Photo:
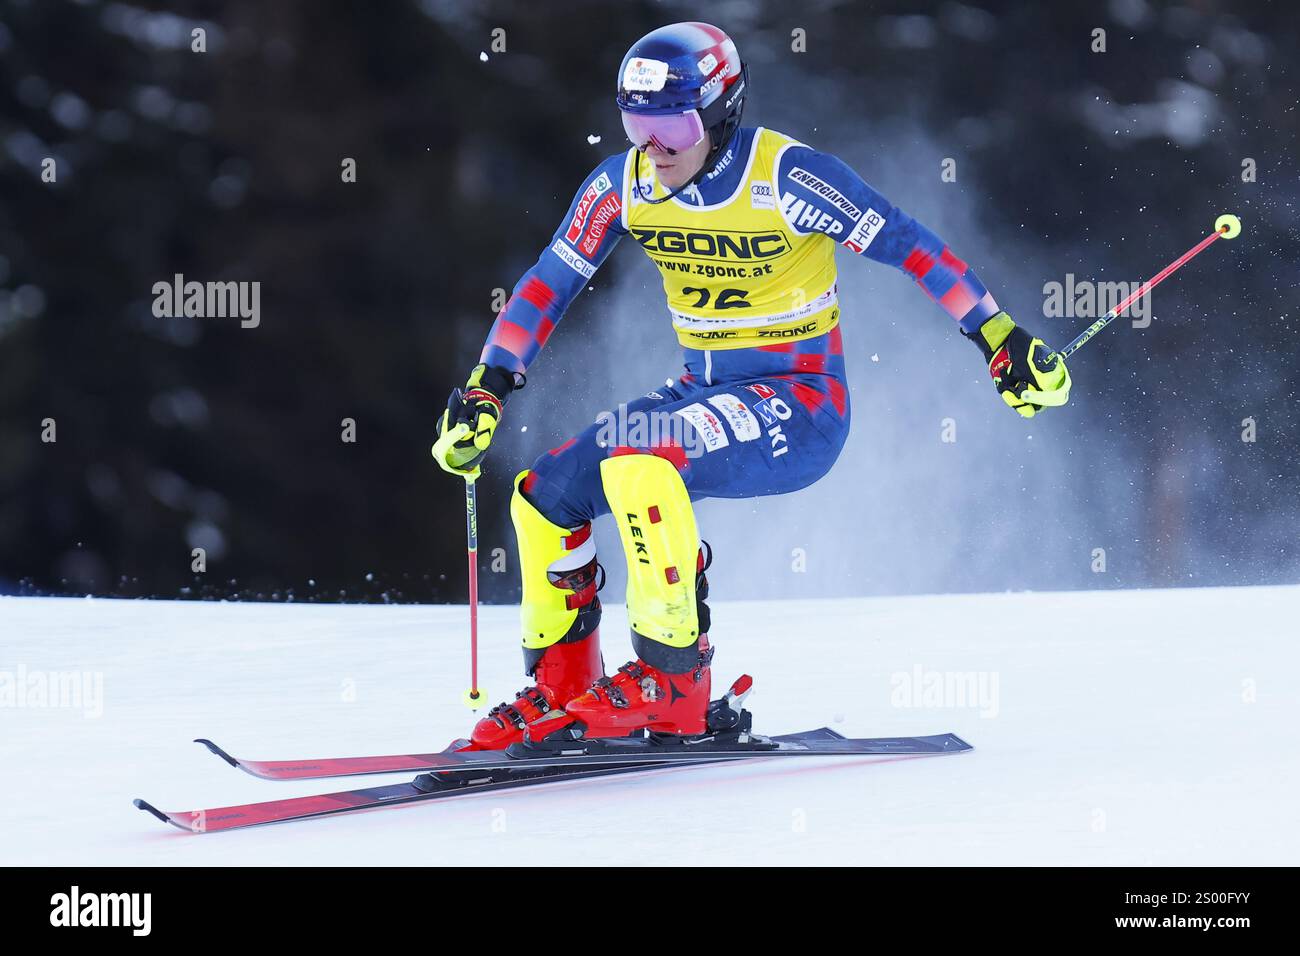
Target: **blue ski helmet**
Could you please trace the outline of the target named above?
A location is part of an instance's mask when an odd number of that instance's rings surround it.
[[[660,143],[673,149],[689,148],[699,137],[687,142],[691,128],[710,135],[712,149],[704,167],[708,169],[740,124],[747,82],[747,70],[732,40],[718,27],[702,22],[682,22],[658,28],[645,35],[628,50],[619,68],[616,102],[623,114],[625,127],[635,146],[641,147],[654,136],[641,134],[665,129],[678,143]]]

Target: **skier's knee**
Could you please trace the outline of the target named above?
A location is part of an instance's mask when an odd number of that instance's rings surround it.
[[[583,489],[592,484],[592,479],[583,477],[580,459],[569,448],[558,452],[552,451],[539,456],[527,473],[527,478],[522,489],[528,500],[538,512],[557,525],[575,527],[596,518],[589,503],[584,503]]]

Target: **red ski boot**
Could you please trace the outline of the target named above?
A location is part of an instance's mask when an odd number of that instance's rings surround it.
[[[526,673],[537,682],[520,692],[512,703],[503,703],[495,707],[477,723],[469,740],[452,749],[471,750],[498,750],[524,740],[528,725],[560,709],[571,699],[581,694],[604,674],[599,637],[601,607],[597,594],[599,587],[596,583],[599,567],[594,559],[577,570],[550,574],[551,583],[562,590],[571,591],[570,600],[580,605],[576,619],[564,639],[543,649],[524,649]]]
[[[552,645],[544,650],[532,673],[537,683],[521,691],[512,703],[503,703],[493,708],[474,728],[465,750],[498,750],[524,740],[524,731],[528,725],[554,711],[559,710],[572,698],[579,695],[604,673],[599,646],[599,631],[595,630],[580,641]]]
[[[710,666],[712,651],[706,635],[700,637],[696,667],[686,673],[668,674],[639,659],[620,667],[614,676],[600,678],[581,696],[563,706],[566,716],[585,724],[583,736],[588,738],[628,736],[642,730],[683,735],[696,735],[705,733],[711,683]]]
[[[582,735],[586,738],[628,736],[641,730],[682,735],[698,735],[706,732],[711,684],[710,662],[714,653],[709,641],[710,612],[705,600],[708,596],[708,583],[704,572],[711,563],[713,553],[704,543],[697,556],[696,597],[700,636],[696,645],[678,649],[652,642],[633,631],[633,646],[642,657],[619,668],[615,676],[598,679],[586,693],[564,705],[565,716],[586,725]],[[657,667],[642,658],[656,657]],[[566,727],[561,721],[555,719],[554,727]],[[543,722],[535,730],[548,726]]]

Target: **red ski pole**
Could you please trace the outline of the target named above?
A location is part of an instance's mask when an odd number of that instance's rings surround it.
[[[1062,349],[1054,353],[1064,360],[1109,324],[1133,303],[1150,292],[1153,288],[1171,275],[1206,248],[1220,238],[1233,239],[1241,232],[1241,222],[1235,215],[1223,214],[1216,221],[1214,231],[1163,269],[1105,315],[1097,320]]]
[[[471,686],[462,698],[465,704],[472,709],[478,709],[486,697],[485,691],[478,684],[478,638],[477,619],[478,585],[477,551],[478,549],[476,491],[475,478],[467,476],[465,480],[466,486],[466,514],[469,596],[471,662]]]

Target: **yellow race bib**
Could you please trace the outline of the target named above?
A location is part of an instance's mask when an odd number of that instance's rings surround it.
[[[747,164],[734,194],[714,205],[696,206],[677,197],[661,203],[647,203],[637,191],[637,181],[652,200],[669,193],[656,177],[653,165],[632,148],[626,158],[624,196],[628,231],[660,270],[670,313],[681,345],[698,349],[734,349],[808,338],[826,333],[839,322],[833,240],[820,233],[800,235],[790,230],[778,208],[776,164],[783,147],[799,144],[790,137],[761,127],[755,130],[748,154],[731,160]]]

